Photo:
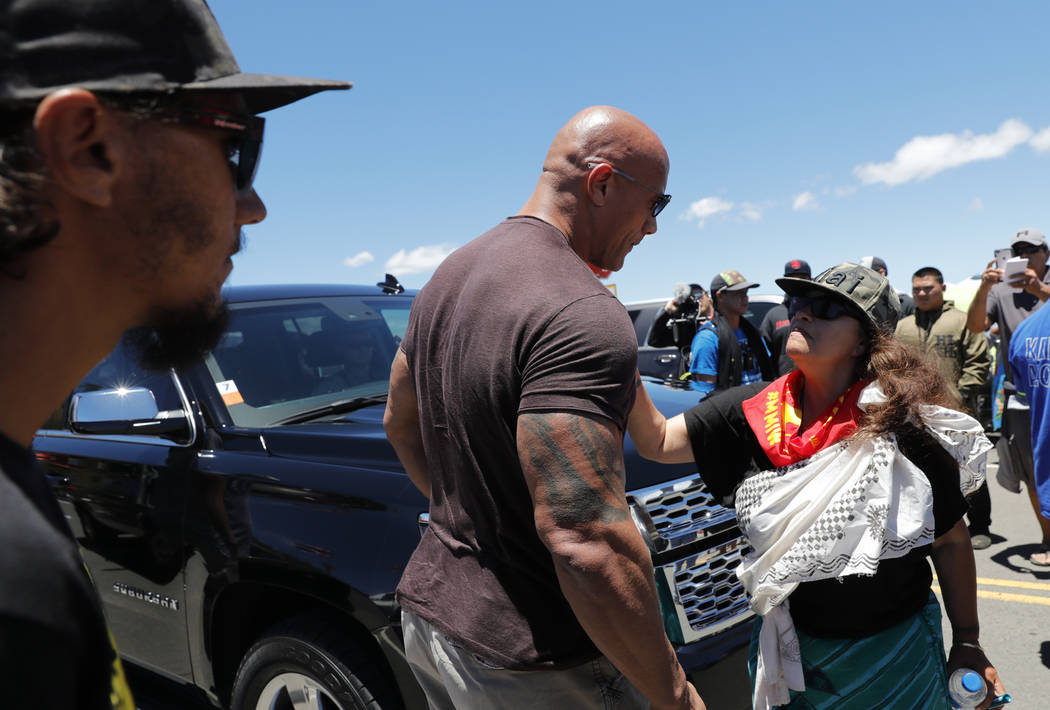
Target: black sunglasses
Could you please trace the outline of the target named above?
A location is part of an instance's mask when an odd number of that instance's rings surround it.
[[[612,172],[658,195],[652,204],[651,213],[654,218],[660,214],[670,201],[672,196],[643,183],[630,175],[610,165]],[[594,162],[590,162],[586,164],[586,168],[592,168],[604,163]]]
[[[791,297],[788,306],[788,314],[791,319],[804,308],[814,317],[823,320],[835,319],[843,315],[854,317],[848,306],[839,301],[820,296],[815,297]]]
[[[164,121],[216,129],[226,131],[229,135],[226,141],[227,158],[237,192],[243,192],[251,187],[258,167],[262,146],[265,120],[257,116],[237,114],[215,109],[188,107],[173,107],[154,114],[151,117]]]
[[[1015,246],[1010,249],[1015,257],[1025,256],[1040,252],[1043,248],[1043,246],[1035,245],[1027,245],[1023,246]]]

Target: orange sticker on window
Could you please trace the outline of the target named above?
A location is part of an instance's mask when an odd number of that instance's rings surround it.
[[[228,406],[244,403],[244,400],[233,380],[221,382],[216,385],[225,404]]]

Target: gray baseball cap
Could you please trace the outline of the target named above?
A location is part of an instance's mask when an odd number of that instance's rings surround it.
[[[1038,230],[1031,228],[1026,228],[1016,232],[1011,240],[1011,246],[1020,243],[1026,243],[1035,246],[1046,246],[1047,243],[1044,234]]]
[[[900,315],[900,299],[887,278],[870,268],[849,262],[844,262],[821,273],[812,280],[790,277],[776,278],[776,283],[789,296],[811,297],[819,294],[847,304],[877,330],[893,332]]]
[[[128,94],[222,91],[240,93],[252,113],[259,113],[293,102],[320,91],[351,88],[350,82],[242,73],[205,0],[0,0],[0,109],[32,105],[59,88],[76,87],[98,92]]]

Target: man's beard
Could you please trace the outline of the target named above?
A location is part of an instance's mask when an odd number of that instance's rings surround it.
[[[180,369],[195,364],[218,343],[226,329],[229,319],[229,312],[225,302],[216,310],[212,304],[202,303],[193,308],[157,312],[149,319],[149,324],[129,329],[123,336],[124,343],[137,357],[141,367],[151,370],[165,371],[171,368]]]

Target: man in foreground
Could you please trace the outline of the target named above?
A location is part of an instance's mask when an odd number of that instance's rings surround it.
[[[598,106],[579,112],[555,136],[535,190],[520,212],[447,257],[415,301],[406,335],[393,364],[385,423],[388,435],[414,484],[431,500],[429,525],[399,584],[407,656],[433,708],[495,709],[529,707],[602,708],[614,696],[627,708],[704,708],[696,690],[689,684],[662,627],[649,552],[631,519],[626,501],[622,440],[634,395],[637,345],[627,311],[595,277],[586,263],[618,271],[632,247],[657,230],[656,217],[671,198],[663,192],[670,164],[661,141],[643,122],[619,109]]]
[[[922,267],[912,276],[912,294],[917,308],[916,312],[901,319],[896,326],[896,337],[927,355],[940,370],[946,380],[957,392],[971,414],[976,415],[977,395],[988,381],[989,369],[988,342],[983,332],[979,334],[971,333],[966,326],[967,314],[954,308],[954,302],[943,299],[945,289],[942,272],[934,267]],[[969,532],[974,549],[984,549],[990,546],[991,501],[986,481],[968,499]]]
[[[1006,402],[1003,414],[1002,436],[997,444],[1000,454],[1000,467],[1006,465],[1015,478],[1024,482],[1041,531],[1040,550],[1029,557],[1031,563],[1038,566],[1050,566],[1050,520],[1041,515],[1034,472],[1029,408],[1023,397],[1017,396],[1013,373],[1008,357],[1013,333],[1027,317],[1041,308],[1050,296],[1050,270],[1047,265],[1048,251],[1045,236],[1036,229],[1026,228],[1015,233],[1011,241],[1012,256],[1027,258],[1026,269],[1009,283],[1004,282],[1004,273],[994,261],[989,262],[967,314],[967,327],[975,334],[982,333],[994,324],[998,325],[1000,338],[999,357],[1004,367]]]
[[[129,328],[143,325],[138,342],[157,366],[208,349],[221,332],[224,309],[219,291],[240,243],[240,227],[263,220],[266,209],[251,185],[262,142],[263,121],[254,115],[325,89],[348,88],[348,83],[242,74],[203,0],[103,0],[63,3],[23,0],[0,4],[0,127],[0,392],[0,638],[0,664],[5,706],[25,708],[116,708],[131,710],[134,706],[95,591],[81,561],[71,532],[27,449],[37,428]]]

